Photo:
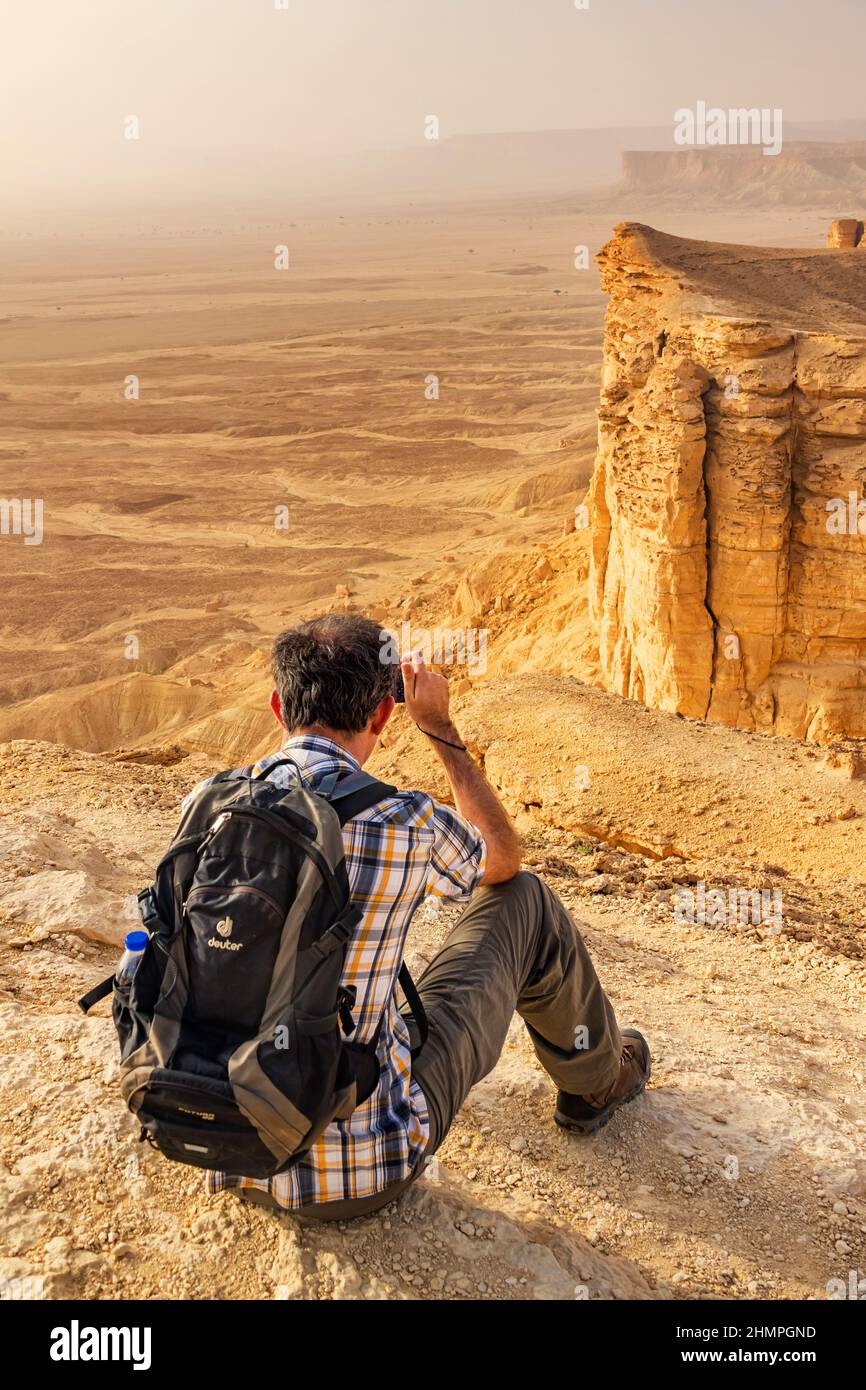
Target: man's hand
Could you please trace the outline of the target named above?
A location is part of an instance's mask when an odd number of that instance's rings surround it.
[[[401,663],[404,685],[405,705],[410,716],[421,728],[440,735],[443,729],[452,728],[449,713],[449,693],[447,680],[441,675],[428,671],[420,653],[415,653],[409,661]]]
[[[419,652],[409,661],[401,663],[406,709],[421,730],[434,738],[433,747],[442,763],[452,789],[457,809],[480,830],[487,848],[487,861],[482,881],[487,885],[509,880],[519,871],[521,862],[520,842],[509,816],[496,795],[462,744],[460,736],[450,717],[448,683],[444,677],[428,671]]]

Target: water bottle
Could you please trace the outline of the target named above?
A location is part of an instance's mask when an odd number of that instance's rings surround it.
[[[125,940],[125,949],[117,968],[116,975],[117,984],[129,983],[132,979],[144,953],[149,937],[146,931],[138,930],[127,933]]]

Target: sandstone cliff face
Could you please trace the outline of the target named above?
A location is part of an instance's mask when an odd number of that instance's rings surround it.
[[[828,231],[827,246],[834,249],[853,249],[862,243],[864,231],[864,223],[858,218],[838,218],[833,220]]]
[[[596,465],[590,489],[591,524],[590,611],[598,634],[601,681],[611,691],[669,711],[821,741],[866,735],[866,514],[857,522],[866,481],[866,258],[859,252],[792,252],[684,241],[635,224],[623,224],[597,258],[609,293]]]

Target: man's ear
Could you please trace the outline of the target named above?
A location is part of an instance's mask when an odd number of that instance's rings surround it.
[[[382,700],[372,716],[370,723],[370,731],[377,736],[381,733],[392,714],[394,710],[396,702],[393,696],[389,695]]]
[[[271,694],[270,699],[270,707],[277,720],[283,728],[287,727],[284,720],[282,711],[280,698],[278,692],[274,689]]]

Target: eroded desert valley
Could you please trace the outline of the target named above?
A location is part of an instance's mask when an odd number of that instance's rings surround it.
[[[866,812],[866,574],[859,518],[866,458],[866,245],[825,245],[834,207],[823,184],[805,206],[791,193],[827,168],[794,144],[772,175],[791,196],[756,196],[754,168],[714,170],[713,211],[690,196],[694,159],[668,172],[634,156],[617,194],[376,206],[358,198],[268,219],[221,213],[209,226],[156,215],[133,228],[8,237],[0,277],[0,455],[4,517],[0,651],[0,930],[3,1278],[44,1275],[49,1296],[378,1298],[618,1298],[826,1298],[827,1283],[866,1266],[863,829]],[[551,1129],[548,1086],[517,1019],[498,1068],[472,1094],[435,1165],[402,1204],[347,1228],[311,1229],[205,1196],[198,1179],[143,1149],[115,1095],[115,1038],[104,1006],[84,1020],[75,999],[114,959],[131,897],[148,881],[188,788],[208,772],[247,762],[274,746],[266,651],[282,626],[330,609],[363,611],[414,640],[443,629],[475,642],[473,662],[447,661],[460,728],[523,831],[528,864],[549,878],[580,921],[618,1011],[654,1039],[654,1080],[642,1101],[583,1147]],[[372,770],[407,785],[448,787],[405,712],[392,723]],[[410,931],[410,962],[428,959],[448,933],[449,912],[423,909]],[[76,1058],[72,1093],[59,1071]],[[847,148],[844,178],[863,167]]]

